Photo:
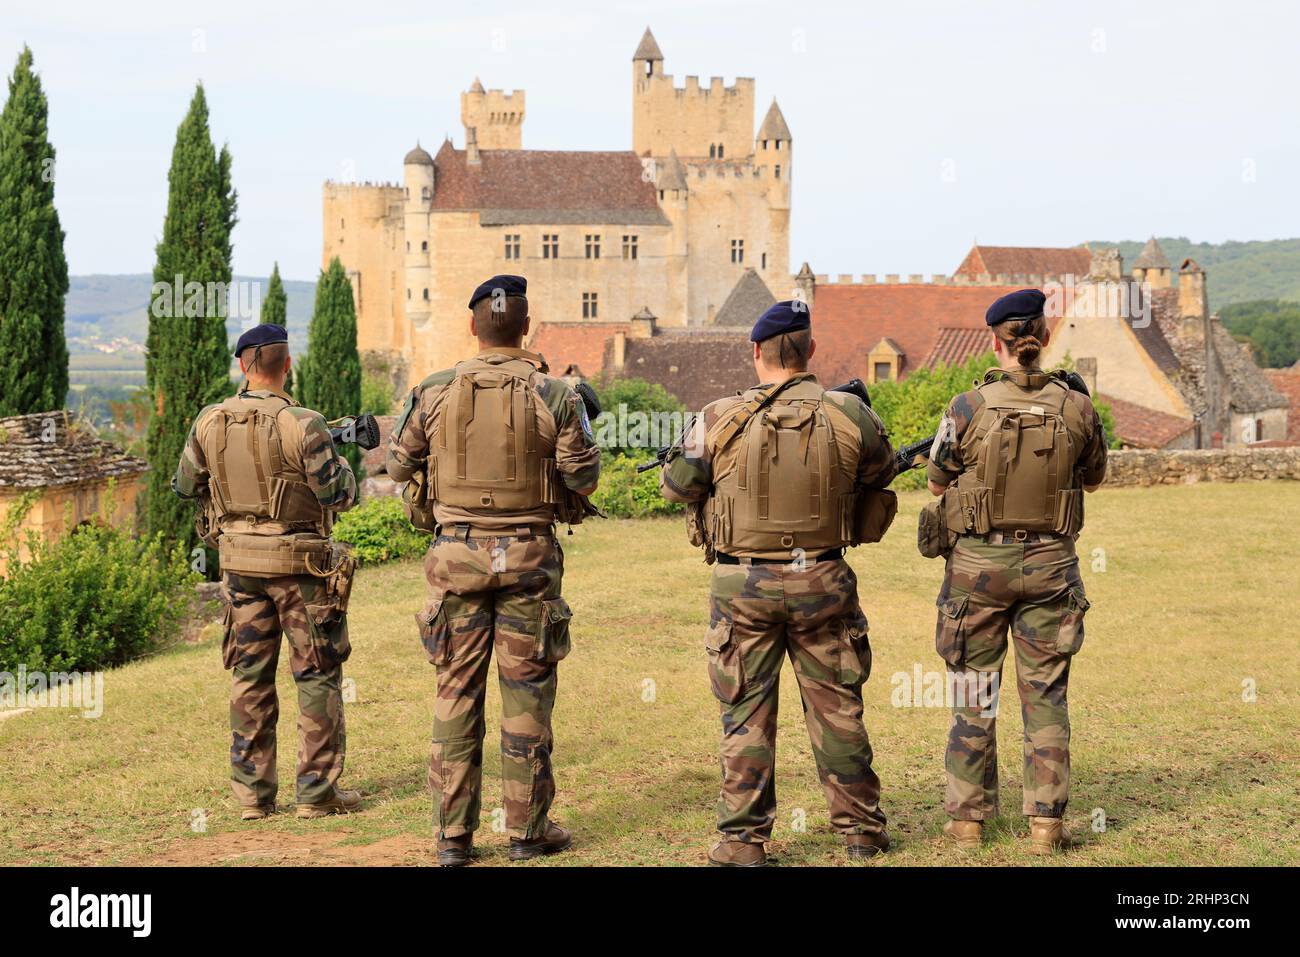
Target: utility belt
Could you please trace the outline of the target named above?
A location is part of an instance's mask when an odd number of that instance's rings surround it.
[[[797,559],[789,558],[756,558],[736,556],[716,551],[715,556],[717,563],[725,565],[788,565],[797,563]],[[840,547],[822,552],[814,557],[804,555],[803,562],[809,564],[816,562],[842,560],[844,556],[844,549]]]
[[[322,617],[337,619],[346,613],[357,563],[351,552],[351,546],[311,533],[277,536],[265,536],[223,533],[218,541],[221,570],[250,577],[276,577],[292,575],[308,575],[322,580],[324,595],[312,606],[322,608]]]
[[[960,537],[991,544],[1031,544],[1059,540],[1067,537],[1053,532],[1001,529],[997,529],[982,535],[967,533]]]
[[[438,525],[435,530],[436,537],[465,541],[473,539],[500,538],[516,538],[520,540],[526,540],[538,538],[553,538],[555,534],[554,526],[549,524],[541,525],[523,525],[499,528],[488,528],[467,523],[458,523],[449,525]]]

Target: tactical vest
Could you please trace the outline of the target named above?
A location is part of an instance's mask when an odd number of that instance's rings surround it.
[[[720,418],[706,438],[716,464],[722,452],[735,443],[733,465],[717,478],[705,517],[711,544],[720,551],[778,552],[798,548],[811,552],[839,547],[853,542],[855,468],[842,468],[833,429],[824,406],[823,389],[816,381],[805,379],[778,388],[774,398],[759,393]]]
[[[507,356],[489,355],[461,362],[447,390],[427,463],[427,498],[443,505],[471,509],[489,509],[505,512],[526,511],[557,502],[555,458],[542,455],[538,424],[541,399],[530,381],[536,369],[512,367],[520,361]]]
[[[961,441],[964,461],[971,462],[948,493],[946,514],[949,527],[983,535],[993,530],[1018,530],[1074,535],[1082,527],[1082,491],[1075,468],[1079,450],[1075,448],[1067,423],[1068,385],[1055,373],[990,370],[978,389],[984,401]]]
[[[329,520],[302,474],[287,467],[277,416],[293,402],[282,396],[254,396],[243,392],[221,403],[209,414],[217,419],[202,434],[202,448],[210,470],[208,486],[218,532],[222,568],[230,571],[266,575],[310,573],[328,551]],[[294,543],[294,535],[280,532],[230,534],[223,529],[237,519],[256,525],[261,521],[300,527],[304,541]]]

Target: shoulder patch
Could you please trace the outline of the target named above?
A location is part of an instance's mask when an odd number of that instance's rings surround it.
[[[449,368],[431,374],[425,377],[419,384],[419,389],[422,390],[426,388],[449,385],[455,377],[456,373],[456,368]]]

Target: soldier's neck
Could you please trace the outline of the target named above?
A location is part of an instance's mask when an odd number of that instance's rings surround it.
[[[792,370],[780,368],[774,368],[763,366],[758,369],[761,384],[780,385],[796,377],[807,375],[807,370]]]
[[[246,386],[245,391],[270,391],[285,394],[285,379],[281,379],[277,381],[249,378]]]

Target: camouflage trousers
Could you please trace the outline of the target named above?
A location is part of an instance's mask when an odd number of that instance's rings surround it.
[[[1058,818],[1064,815],[1068,798],[1070,729],[1067,690],[1071,659],[1084,639],[1083,617],[1088,607],[1072,540],[1052,537],[1036,543],[992,543],[964,535],[948,558],[946,577],[937,602],[936,649],[948,666],[950,687],[999,689],[1009,632],[1015,649],[1017,685],[1021,705],[1024,733],[1023,814]],[[954,703],[945,760],[947,783],[944,811],[955,820],[984,820],[998,814],[998,775],[996,751],[997,695],[968,694]]]
[[[242,806],[275,804],[278,789],[276,732],[279,713],[276,680],[282,633],[288,638],[291,670],[297,687],[299,708],[296,795],[299,804],[315,804],[330,800],[343,769],[345,754],[345,726],[341,689],[342,665],[351,652],[346,619],[325,603],[321,580],[309,575],[263,578],[226,572],[223,589],[227,600],[223,653],[225,668],[233,670],[230,712],[232,735],[231,758],[233,791]]]
[[[842,833],[882,832],[887,821],[879,806],[880,782],[872,767],[873,754],[863,720],[862,685],[870,673],[871,659],[867,621],[858,602],[855,574],[843,559],[806,564],[803,570],[782,564],[715,565],[711,585],[711,618],[706,640],[712,689],[721,706],[722,730],[721,752],[722,784],[718,807],[718,831],[734,839],[760,843],[770,838],[776,813],[775,762],[779,676],[785,656],[789,655],[800,690],[805,720],[834,829]]]
[[[501,749],[505,823],[509,836],[528,840],[541,836],[555,791],[551,762],[552,742],[551,717],[557,689],[556,664],[569,652],[569,607],[560,595],[564,554],[553,536],[522,535],[468,539],[439,535],[426,555],[425,568],[430,588],[429,604],[417,617],[424,650],[437,669],[437,687],[428,783],[436,806],[438,837],[456,837],[476,830],[480,819],[486,684],[490,660],[495,649],[502,706]]]

